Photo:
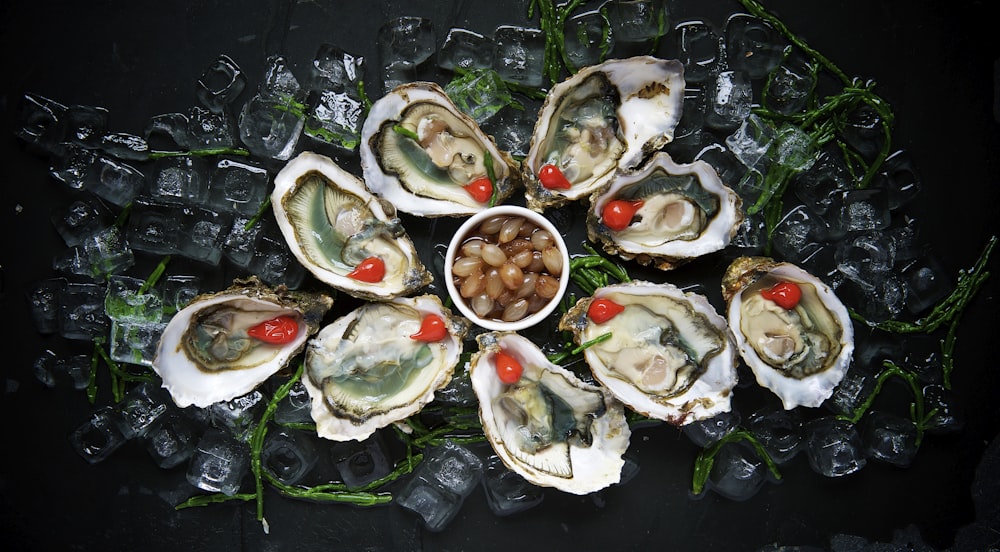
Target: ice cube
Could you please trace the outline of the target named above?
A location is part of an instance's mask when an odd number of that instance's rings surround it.
[[[494,46],[492,39],[481,34],[469,30],[458,28],[451,28],[448,33],[441,48],[437,54],[437,62],[439,67],[451,71],[462,70],[487,69],[492,67],[493,63]]]
[[[110,326],[109,321],[104,312],[104,297],[106,293],[106,287],[98,284],[76,283],[69,283],[59,292],[59,333],[66,339],[91,341],[95,337],[107,335]]]
[[[682,426],[682,432],[696,445],[700,447],[706,447],[716,442],[739,427],[742,418],[738,411],[734,410],[721,413],[711,418],[695,421]]]
[[[201,489],[212,492],[219,492],[231,496],[237,493],[249,466],[249,451],[247,445],[217,430],[209,430],[201,437],[190,459],[186,475],[189,483]]]
[[[163,315],[163,302],[161,297],[155,289],[142,290],[146,282],[137,278],[121,275],[112,275],[108,280],[105,301],[105,310],[108,317],[115,321],[139,322],[160,321]]]
[[[871,459],[887,463],[903,468],[909,467],[918,450],[917,441],[917,430],[912,420],[885,412],[871,411],[866,416],[864,423],[863,443],[866,456]]]
[[[777,30],[765,21],[757,17],[743,14],[736,14],[729,18],[726,28],[726,50],[730,67],[735,70],[746,72],[751,79],[760,79],[765,77],[782,62],[787,41]]]
[[[166,469],[172,468],[189,459],[193,453],[197,444],[197,430],[193,422],[174,411],[168,410],[149,427],[143,439],[147,451],[159,467]]]
[[[684,64],[684,80],[689,83],[700,83],[710,78],[713,74],[717,73],[721,57],[722,41],[711,25],[702,21],[689,21],[678,24],[675,29],[678,48],[678,60]]]
[[[755,495],[763,486],[767,479],[767,468],[762,459],[758,457],[754,449],[743,442],[731,442],[723,445],[716,454],[709,476],[707,488],[731,500],[738,501],[744,501]]]
[[[422,518],[428,530],[441,532],[457,513],[469,492],[477,485],[482,474],[482,463],[476,455],[460,445],[447,441],[443,444],[427,450],[423,461],[415,471],[411,479],[396,496],[397,504],[416,513]]]
[[[124,423],[122,427],[124,435],[129,439],[144,436],[155,422],[166,413],[172,403],[169,396],[158,383],[148,382],[143,382],[128,390],[119,406]]]
[[[168,322],[154,321],[113,321],[111,326],[109,355],[113,360],[147,367],[151,366],[156,355],[159,342]]]
[[[93,412],[89,419],[75,429],[69,437],[72,448],[82,457],[90,463],[96,463],[105,459],[125,443],[126,439],[122,431],[122,421],[118,412],[114,407],[106,406]]]
[[[610,0],[602,5],[601,9],[607,16],[610,26],[611,32],[618,42],[637,43],[644,43],[653,41],[666,31],[666,20],[667,16],[665,3],[661,0]]]
[[[287,429],[270,432],[266,435],[261,453],[261,466],[278,480],[287,485],[293,485],[302,480],[315,465],[317,458],[315,448],[305,433]]]
[[[417,66],[427,60],[435,52],[436,42],[432,22],[426,18],[411,16],[404,16],[390,20],[380,27],[377,38],[381,62],[384,66],[401,61]]]
[[[803,448],[803,438],[801,428],[801,421],[795,411],[772,408],[765,408],[755,412],[748,417],[747,424],[748,428],[757,438],[775,463],[783,464],[789,461]]]
[[[348,441],[337,443],[331,448],[331,457],[340,474],[342,481],[350,488],[359,488],[388,475],[392,470],[392,466],[388,459],[384,441],[380,433],[377,432],[364,441]]]
[[[264,395],[257,389],[246,394],[227,401],[221,401],[210,405],[207,409],[210,415],[212,425],[218,429],[227,431],[233,437],[241,441],[247,441],[250,437],[253,429],[267,405],[267,401]]]
[[[67,285],[66,278],[50,278],[35,283],[28,291],[27,296],[35,327],[38,332],[44,334],[50,334],[58,331],[60,311],[59,306],[60,295]]]
[[[818,473],[827,477],[840,477],[854,473],[864,467],[867,463],[862,446],[861,438],[855,426],[848,422],[831,416],[811,420],[805,427],[806,436],[805,447],[811,468]]]
[[[494,58],[494,68],[504,80],[524,86],[537,88],[544,85],[544,55],[545,41],[542,30],[508,25],[501,25],[496,28],[494,34],[494,40],[496,47]]]
[[[158,161],[151,181],[150,190],[151,196],[159,200],[175,202],[187,205],[202,205],[208,196],[209,178],[207,163],[204,159],[190,156],[168,157]]]
[[[97,197],[86,193],[83,197],[74,201],[63,210],[53,214],[51,218],[56,230],[63,239],[67,246],[81,245],[85,239],[106,228],[114,222],[112,213],[104,203]]]
[[[607,18],[600,10],[594,10],[573,15],[566,21],[564,30],[566,55],[573,67],[578,68],[597,64],[603,61],[614,46],[614,37]]]
[[[61,150],[64,139],[65,125],[64,121],[68,108],[55,101],[33,93],[25,93],[19,107],[19,126],[15,131],[15,135],[32,147],[46,154],[52,154]]]
[[[205,70],[197,81],[196,92],[198,99],[203,105],[214,113],[222,113],[227,105],[231,104],[245,88],[247,78],[235,61],[225,55],[219,55]]]
[[[481,123],[489,119],[504,107],[514,102],[512,96],[498,73],[490,69],[468,71],[456,77],[446,85],[445,92],[461,111],[473,118],[477,123]]]
[[[723,131],[737,129],[750,114],[752,98],[752,89],[750,80],[744,72],[728,70],[719,72],[714,79],[710,79],[706,97],[706,126],[710,128]]]
[[[485,464],[482,482],[488,504],[492,512],[499,516],[506,516],[529,509],[538,505],[544,500],[544,494],[542,489],[530,483],[517,473],[508,469],[496,455],[490,455]]]

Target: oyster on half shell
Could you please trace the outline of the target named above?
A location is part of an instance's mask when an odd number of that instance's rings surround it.
[[[704,296],[682,291],[674,285],[634,281],[598,288],[592,297],[582,299],[563,316],[559,329],[572,331],[577,344],[592,342],[584,351],[584,356],[595,377],[626,405],[643,415],[680,425],[708,418],[730,410],[732,391],[737,382],[736,351],[726,322]],[[620,312],[607,319],[608,308],[620,308]]]
[[[163,333],[152,365],[176,404],[182,408],[191,405],[202,407],[245,394],[287,365],[290,360],[304,348],[308,337],[317,331],[324,315],[331,308],[333,300],[329,295],[267,288],[255,277],[236,281],[232,287],[217,293],[200,295],[172,317]],[[276,319],[294,328],[276,344],[256,336],[254,329]]]
[[[462,317],[453,317],[434,294],[409,298],[398,298],[390,301],[365,304],[322,329],[308,344],[305,359],[305,375],[302,380],[312,400],[311,413],[320,437],[340,441],[365,439],[378,429],[416,413],[434,398],[434,392],[449,383],[462,351],[462,340],[469,324]],[[446,332],[434,341],[416,338],[425,319],[430,316],[439,317]]]
[[[397,206],[399,210],[423,217],[452,216],[469,216],[489,206],[490,193],[478,198],[473,188],[485,178],[495,192],[495,201],[499,203],[509,196],[520,180],[520,176],[509,154],[498,149],[491,137],[484,133],[472,119],[460,111],[438,85],[430,82],[415,82],[399,86],[374,103],[362,128],[360,154],[365,181],[373,193]]]
[[[827,285],[814,276],[794,265],[764,257],[741,257],[732,262],[722,280],[723,295],[728,303],[727,318],[742,357],[754,373],[759,384],[775,393],[782,400],[785,410],[800,406],[816,407],[829,397],[846,372],[851,362],[854,347],[853,326],[846,308]]]
[[[609,183],[593,195],[587,217],[588,236],[593,241],[602,243],[605,251],[665,270],[673,268],[694,258],[726,248],[738,230],[743,218],[741,198],[723,183],[715,169],[703,161],[696,161],[690,164],[676,164],[666,152],[658,152],[646,163],[632,172],[615,174]],[[633,212],[626,226],[615,226],[621,221],[609,222],[606,217],[623,212]]]
[[[586,197],[606,183],[617,170],[633,170],[646,157],[669,143],[681,115],[685,84],[682,64],[675,60],[664,60],[648,56],[608,61],[582,69],[574,75],[551,88],[539,113],[528,154],[522,166],[528,208],[539,211]],[[565,180],[568,188],[553,184],[539,175],[543,168],[550,174],[554,168]]]
[[[271,200],[277,223],[292,252],[301,264],[320,280],[355,297],[374,300],[383,300],[408,294],[429,284],[433,277],[420,261],[414,246],[395,214],[393,205],[377,200],[358,178],[342,169],[328,157],[309,152],[303,152],[287,164],[275,177]],[[373,259],[377,260],[385,270],[381,278],[368,278],[354,271]]]
[[[631,432],[624,415],[624,408],[606,389],[582,382],[570,371],[549,362],[541,350],[526,338],[511,332],[490,332],[477,337],[480,349],[471,361],[470,372],[473,389],[479,401],[483,431],[497,455],[507,467],[534,484],[576,494],[591,493],[618,482],[624,462],[622,456],[628,448]],[[524,369],[515,383],[506,383],[498,376],[496,363],[499,352],[512,356]]]

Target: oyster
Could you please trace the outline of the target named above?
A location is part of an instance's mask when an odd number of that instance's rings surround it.
[[[510,332],[490,332],[477,337],[480,349],[472,360],[470,371],[473,389],[480,403],[480,415],[485,435],[496,453],[506,466],[534,484],[576,494],[585,494],[599,490],[619,481],[631,433],[624,416],[624,407],[603,388],[584,383],[569,371],[549,362],[541,351],[530,340]],[[503,383],[497,372],[497,357],[501,352],[514,358],[524,370],[514,383]]]
[[[309,343],[306,351],[304,384],[312,400],[311,413],[320,436],[332,440],[363,440],[379,429],[416,413],[434,397],[434,392],[449,382],[462,350],[462,340],[469,324],[463,318],[453,317],[435,295],[425,295],[411,298],[398,298],[387,302],[367,303],[322,329]],[[420,334],[428,317],[437,317],[438,335]]]
[[[817,407],[830,396],[850,365],[854,346],[852,324],[847,310],[829,287],[818,279],[797,266],[763,257],[741,257],[732,262],[722,280],[723,294],[728,304],[728,320],[741,355],[754,373],[759,384],[775,393],[782,400],[785,410],[800,406]]]
[[[303,152],[287,164],[275,177],[271,201],[278,225],[293,254],[318,279],[355,297],[374,300],[383,300],[407,294],[424,287],[433,279],[422,264],[413,245],[395,214],[394,208],[372,196],[358,178],[343,170],[328,157],[309,152]]]
[[[587,218],[588,237],[594,242],[601,241],[606,252],[665,270],[671,269],[693,258],[720,250],[727,246],[743,221],[742,201],[735,192],[723,184],[714,168],[702,161],[686,164],[676,164],[666,152],[658,152],[645,165],[633,172],[616,174],[608,184],[592,196]]]
[[[308,337],[317,331],[323,317],[332,305],[333,299],[325,294],[290,291],[282,288],[272,289],[265,286],[255,277],[236,281],[232,287],[217,293],[200,295],[173,316],[162,334],[152,366],[179,407],[195,406],[203,407],[248,393],[283,367],[304,348]],[[275,320],[281,329],[281,335],[265,326]]]
[[[552,87],[539,113],[528,154],[522,165],[528,208],[539,211],[588,196],[606,183],[617,170],[631,170],[652,152],[660,149],[673,139],[673,132],[681,116],[685,84],[682,64],[675,60],[662,60],[647,55],[619,60],[611,60],[581,70],[566,80]]]
[[[365,181],[373,193],[394,204],[402,211],[426,217],[471,215],[487,207],[491,196],[490,192],[495,190],[495,201],[499,202],[510,195],[521,178],[510,155],[498,149],[492,139],[481,130],[473,120],[458,109],[438,85],[428,82],[416,82],[399,86],[373,104],[362,129],[360,152]],[[475,189],[484,182],[489,184],[486,192]]]
[[[644,415],[679,425],[708,418],[729,410],[732,390],[737,382],[736,351],[725,319],[720,316],[704,296],[684,292],[673,285],[635,281],[598,288],[592,297],[582,299],[562,317],[560,329],[572,331],[577,344],[596,341],[584,350],[584,356],[595,377],[626,405]],[[602,341],[598,339],[607,334],[611,335]]]

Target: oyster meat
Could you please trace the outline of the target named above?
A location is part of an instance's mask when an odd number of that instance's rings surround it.
[[[662,60],[648,55],[619,60],[610,60],[581,70],[566,80],[552,87],[539,113],[528,154],[522,166],[528,208],[539,211],[588,196],[606,183],[617,170],[632,170],[647,156],[660,149],[673,139],[673,133],[681,115],[685,84],[682,64],[675,60]]]
[[[591,493],[618,482],[624,462],[622,456],[628,447],[631,433],[624,416],[624,407],[605,389],[582,382],[571,372],[549,362],[541,351],[528,339],[511,332],[492,332],[478,335],[479,351],[472,359],[470,373],[473,389],[480,403],[480,415],[485,435],[496,453],[506,466],[534,484],[576,494]],[[497,358],[501,353],[514,359],[524,369],[517,380],[506,384],[497,373]]]
[[[162,334],[152,366],[177,405],[182,408],[191,405],[203,407],[248,393],[269,377],[280,370],[305,347],[308,337],[318,330],[323,316],[331,308],[333,300],[329,295],[267,288],[255,277],[236,281],[232,287],[220,292],[198,296],[173,316]],[[267,327],[280,327],[281,336]]]
[[[726,321],[703,296],[683,291],[673,285],[635,281],[598,288],[592,297],[582,299],[562,317],[560,329],[572,331],[577,344],[593,342],[583,353],[595,377],[626,405],[643,415],[680,425],[708,418],[730,410],[732,390],[737,382],[736,353]]]
[[[854,348],[853,327],[847,310],[829,287],[813,275],[790,263],[778,262],[766,257],[742,257],[733,261],[723,277],[722,290],[728,304],[727,317],[741,355],[754,373],[759,384],[775,393],[782,400],[785,410],[800,406],[817,407],[830,396],[850,365]]]
[[[658,152],[645,164],[634,172],[616,174],[608,184],[592,196],[587,218],[588,237],[595,242],[600,241],[607,252],[666,270],[699,256],[721,250],[729,244],[743,220],[742,201],[733,190],[724,185],[714,168],[702,161],[686,164],[676,164],[666,152]]]
[[[318,279],[355,297],[373,300],[383,300],[408,294],[425,286],[433,279],[420,260],[414,246],[395,214],[394,208],[372,196],[358,178],[342,169],[328,157],[309,152],[303,152],[287,164],[275,177],[271,201],[278,225],[293,254]]]
[[[469,324],[461,317],[453,317],[435,295],[424,295],[411,298],[399,298],[385,302],[367,303],[322,329],[309,343],[306,351],[304,384],[312,400],[311,411],[319,436],[333,440],[363,440],[379,429],[414,414],[434,398],[434,393],[449,382],[462,350],[462,340]],[[421,331],[429,317],[437,317],[438,335]]]
[[[487,207],[492,195],[497,203],[509,196],[519,181],[520,176],[510,155],[498,149],[491,137],[485,134],[472,119],[460,111],[437,84],[427,82],[417,82],[401,85],[374,103],[362,128],[360,155],[365,181],[373,193],[392,203],[405,212],[426,217],[471,215]]]

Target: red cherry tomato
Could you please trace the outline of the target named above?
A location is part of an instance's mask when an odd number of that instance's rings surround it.
[[[351,272],[348,275],[349,277],[363,282],[372,283],[377,283],[383,280],[386,271],[385,264],[380,258],[373,256],[365,259]]]
[[[275,318],[264,321],[248,329],[247,334],[251,337],[269,344],[283,344],[288,343],[294,340],[298,334],[299,330],[299,325],[297,321],[294,317],[286,315],[282,315]]]
[[[444,320],[438,314],[428,314],[423,319],[419,331],[411,335],[410,338],[418,341],[427,342],[436,342],[445,338],[448,334],[447,328]]]
[[[480,203],[485,203],[489,201],[493,193],[493,186],[488,177],[479,177],[463,187],[473,199]]]
[[[539,169],[538,176],[539,180],[543,187],[550,189],[570,189],[572,185],[559,168],[551,164],[546,164]]]
[[[799,303],[801,296],[801,290],[799,286],[792,282],[780,282],[769,289],[762,290],[761,295],[766,299],[772,301],[785,310],[791,310]]]
[[[602,221],[608,228],[614,231],[619,231],[624,229],[629,226],[637,210],[645,203],[641,200],[612,200],[606,204],[602,210]]]
[[[502,351],[497,351],[495,358],[495,364],[498,377],[503,383],[510,384],[516,383],[520,379],[523,369],[518,360]]]
[[[602,324],[610,320],[623,311],[624,307],[608,299],[594,299],[588,308],[588,317],[598,324]]]

